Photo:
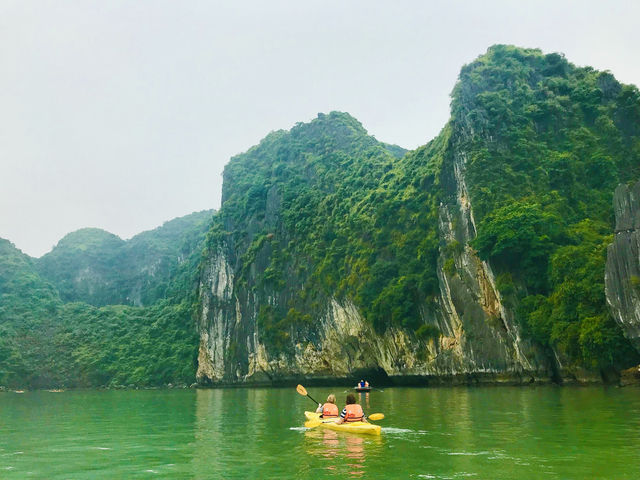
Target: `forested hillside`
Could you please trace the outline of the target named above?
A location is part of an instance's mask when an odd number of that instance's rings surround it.
[[[237,252],[244,252],[239,259],[240,281],[252,284],[263,292],[282,290],[293,292],[285,305],[261,304],[257,319],[264,339],[272,348],[281,349],[287,345],[288,329],[297,324],[311,321],[319,299],[334,291],[363,297],[362,304],[371,307],[371,319],[383,329],[387,311],[375,312],[374,301],[380,296],[391,276],[399,276],[400,259],[385,260],[393,254],[393,221],[405,218],[411,208],[420,203],[421,198],[407,196],[399,209],[378,200],[393,194],[388,185],[394,163],[406,152],[399,147],[383,144],[370,137],[358,121],[346,113],[333,112],[327,115],[320,114],[313,122],[296,126],[289,132],[273,132],[257,146],[230,161],[224,172],[223,209],[212,232],[210,247],[216,243],[221,232],[233,232]],[[428,232],[437,226],[433,219],[426,216],[420,219],[409,242],[416,247],[420,244],[428,251],[422,264],[401,265],[424,278],[421,282],[434,282],[436,267],[434,259],[438,244],[432,234],[430,245]],[[411,312],[399,312],[387,321],[412,323]],[[380,309],[394,309],[397,305],[381,297],[377,303]],[[413,284],[407,290],[400,284],[397,290],[403,298],[412,295]],[[260,273],[256,278],[252,268],[259,254],[263,262],[257,264]],[[388,215],[376,220],[376,210],[385,208]],[[305,285],[298,291],[297,285]]]
[[[452,101],[452,126],[463,133],[458,148],[467,151],[467,181],[478,229],[478,237],[472,243],[482,259],[490,259],[498,274],[500,292],[518,309],[518,317],[526,332],[541,343],[552,347],[570,362],[592,367],[622,365],[636,358],[605,306],[604,269],[607,245],[611,243],[614,229],[613,192],[618,184],[632,181],[640,177],[640,94],[635,86],[619,84],[611,73],[576,67],[559,54],[542,55],[539,51],[497,46],[475,62],[463,68]]]
[[[59,290],[61,299],[66,302],[79,301],[98,306],[119,304],[141,306],[150,305],[167,296],[168,290],[173,285],[180,265],[195,249],[210,225],[213,211],[208,210],[195,213],[166,222],[160,227],[137,235],[127,241],[105,231],[93,228],[82,229],[68,234],[48,253],[35,261],[36,269]]]
[[[27,257],[6,240],[0,240],[0,386],[21,388],[144,386],[193,383],[195,376],[198,338],[193,313],[197,275],[205,234],[213,212],[207,211],[174,220],[155,230],[141,234],[126,242],[111,234],[97,229],[87,229],[68,234],[49,255],[38,259]],[[126,296],[132,289],[140,287],[140,298],[145,298],[152,304],[142,308],[121,303],[132,303]]]

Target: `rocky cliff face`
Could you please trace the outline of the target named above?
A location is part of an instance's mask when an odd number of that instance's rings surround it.
[[[378,142],[349,114],[334,112],[286,131],[272,132],[258,145],[232,159],[225,168],[222,209],[210,233],[200,286],[200,381],[217,383],[270,382],[366,376],[413,382],[445,381],[449,382],[559,380],[586,382],[614,381],[618,372],[632,365],[639,357],[609,313],[605,299],[604,256],[612,221],[610,199],[615,186],[640,176],[640,93],[635,86],[619,84],[610,73],[574,66],[561,55],[497,44],[463,69],[452,93],[451,118],[438,137],[412,152]],[[638,245],[635,231],[638,221],[637,191],[618,193],[619,227],[607,269],[607,291],[612,310],[631,338],[638,338]]]
[[[614,207],[616,218],[615,236],[613,244],[608,247],[605,280],[607,301],[614,317],[636,349],[640,352],[640,181],[633,186],[619,185],[614,193]]]
[[[497,288],[493,271],[489,262],[480,260],[468,243],[476,237],[476,226],[465,176],[467,157],[464,147],[464,138],[471,134],[461,127],[452,137],[452,159],[443,165],[442,180],[445,200],[440,207],[439,229],[441,244],[438,274],[440,294],[441,331],[448,332],[450,336],[443,336],[441,342],[443,347],[453,344],[459,344],[459,348],[455,351],[458,373],[473,374],[489,373],[519,381],[549,380],[554,374],[554,366],[547,361],[539,348],[522,338],[512,310],[503,301]],[[448,256],[454,261],[454,269],[443,268]],[[460,248],[445,248],[453,244]]]
[[[237,241],[238,236],[229,235],[210,252],[201,276],[199,324],[201,337],[197,379],[203,383],[225,384],[242,383],[280,383],[304,378],[306,382],[327,379],[351,381],[358,376],[395,382],[430,383],[526,383],[534,381],[549,381],[554,375],[554,368],[538,348],[522,338],[512,312],[503,302],[497,290],[491,266],[479,259],[467,241],[475,237],[473,212],[465,182],[465,153],[461,146],[454,146],[455,155],[449,157],[443,166],[444,197],[439,209],[438,231],[441,244],[437,270],[438,292],[431,301],[422,303],[420,316],[426,324],[435,326],[439,334],[420,339],[413,330],[394,326],[381,334],[376,332],[352,299],[334,294],[324,295],[308,313],[312,319],[285,333],[286,348],[275,349],[261,340],[264,336],[258,318],[265,308],[287,305],[291,298],[305,289],[305,280],[298,277],[290,264],[282,268],[286,272],[286,287],[279,289],[270,289],[259,285],[258,277],[267,267],[273,245],[266,241],[255,255],[247,280],[240,281],[241,257],[247,253],[246,241]],[[285,244],[287,232],[280,219],[280,203],[275,194],[267,195],[265,212],[254,217],[245,228],[252,237],[266,225]],[[236,231],[238,226],[227,222],[224,231]],[[453,244],[465,246],[457,249],[449,247]]]

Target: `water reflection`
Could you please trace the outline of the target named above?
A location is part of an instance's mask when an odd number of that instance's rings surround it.
[[[363,407],[365,410],[365,412],[369,413],[370,405],[370,396],[369,392],[359,392],[359,402]],[[364,400],[363,402],[363,398],[364,396]]]
[[[350,460],[347,464],[351,469],[349,472],[350,475],[356,477],[364,475],[364,463],[365,459],[364,440],[363,438],[354,436],[346,436],[346,448],[347,452],[346,457]]]
[[[339,445],[338,434],[337,432],[331,430],[327,430],[323,429],[322,432],[322,440],[327,452],[329,456],[333,456],[333,454],[337,454]]]
[[[322,459],[324,470],[336,475],[346,474],[351,477],[361,477],[365,474],[367,457],[378,456],[383,439],[377,436],[369,437],[319,428],[305,431],[305,447],[308,454]]]

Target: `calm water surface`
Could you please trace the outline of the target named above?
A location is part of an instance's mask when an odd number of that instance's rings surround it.
[[[101,391],[0,393],[0,479],[88,479],[165,478],[188,479],[283,478],[305,478],[526,479],[640,479],[640,389],[531,387],[521,388],[500,387],[496,388],[391,388],[360,396],[366,413],[384,412],[382,437],[375,438],[302,427],[303,410],[315,407],[310,400],[297,394],[295,389],[236,389],[165,391]],[[342,403],[347,392],[343,388],[309,388],[310,395],[319,400],[334,391]]]

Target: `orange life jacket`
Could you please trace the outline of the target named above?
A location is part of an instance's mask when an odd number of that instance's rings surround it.
[[[338,417],[339,415],[339,411],[337,405],[330,403],[326,403],[323,405],[322,414],[323,418]]]
[[[358,404],[347,404],[345,407],[346,413],[345,422],[355,422],[363,420],[364,414],[362,407]]]

